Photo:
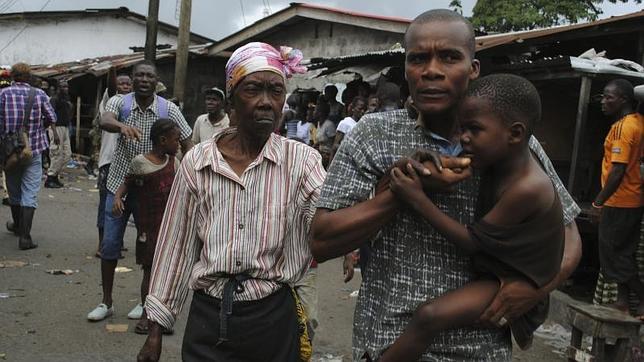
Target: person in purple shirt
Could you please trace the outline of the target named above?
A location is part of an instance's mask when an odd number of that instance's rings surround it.
[[[37,196],[40,189],[40,183],[42,176],[42,162],[41,153],[49,147],[45,129],[56,123],[56,115],[49,101],[49,97],[39,88],[34,88],[35,92],[33,104],[30,113],[27,130],[33,155],[31,161],[27,164],[5,171],[13,222],[8,222],[6,226],[9,231],[19,236],[18,247],[22,250],[37,248],[37,244],[31,237],[30,233],[35,210],[37,206]],[[21,129],[26,105],[32,88],[28,83],[31,78],[31,70],[28,64],[18,63],[12,66],[11,71],[13,82],[11,86],[3,89],[0,93],[0,133],[12,133],[17,132]],[[58,145],[59,141],[56,134],[53,141]]]

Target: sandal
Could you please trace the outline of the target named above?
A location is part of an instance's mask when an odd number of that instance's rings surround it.
[[[135,326],[134,331],[136,334],[140,334],[147,335],[149,331],[149,327],[147,318],[143,319],[140,319]]]

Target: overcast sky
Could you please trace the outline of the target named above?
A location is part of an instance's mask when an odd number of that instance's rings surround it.
[[[265,9],[272,13],[276,12],[288,6],[290,1],[250,0],[192,0],[192,10],[191,31],[217,40],[235,32],[261,18]],[[346,0],[342,1],[322,0],[310,0],[305,2],[374,14],[412,18],[431,7],[436,8],[447,7],[451,0]],[[148,1],[144,0],[0,0],[0,13],[30,11],[38,11],[45,5],[44,11],[50,10],[82,10],[88,8],[112,8],[124,6],[135,12],[146,15]],[[174,25],[178,25],[178,17],[180,0],[160,0],[160,20]],[[643,5],[637,5],[632,1],[626,4],[612,4],[606,1],[602,8],[604,12],[603,17],[628,13],[641,10]],[[471,9],[477,0],[462,0],[465,15],[471,15]]]

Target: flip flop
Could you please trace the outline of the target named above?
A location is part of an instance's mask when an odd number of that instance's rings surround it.
[[[134,332],[137,334],[147,335],[149,331],[148,323],[147,319],[142,319],[135,325]]]

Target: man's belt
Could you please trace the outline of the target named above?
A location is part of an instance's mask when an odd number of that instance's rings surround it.
[[[228,327],[228,320],[232,313],[234,293],[239,294],[245,291],[243,284],[244,281],[253,278],[245,273],[231,275],[227,274],[221,277],[227,277],[228,279],[224,286],[220,309],[220,331],[217,346],[230,341],[227,337]]]

